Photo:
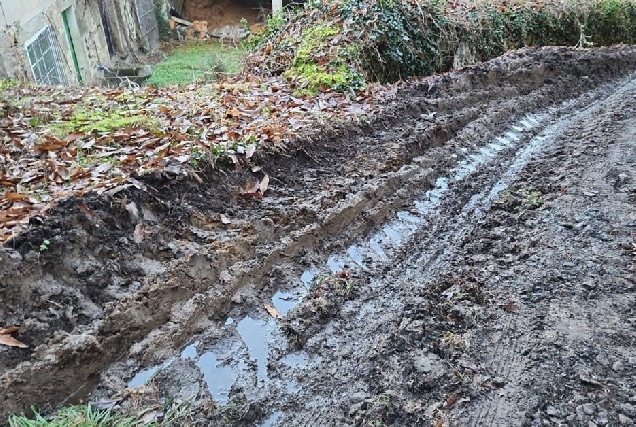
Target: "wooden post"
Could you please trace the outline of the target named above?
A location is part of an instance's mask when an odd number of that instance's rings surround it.
[[[272,0],[272,13],[275,13],[281,10],[282,10],[282,0]]]

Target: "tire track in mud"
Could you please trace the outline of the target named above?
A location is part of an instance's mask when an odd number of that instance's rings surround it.
[[[345,337],[328,347],[346,347],[348,342],[356,342],[357,352],[369,355],[374,347],[367,339],[374,336],[374,331],[383,331],[383,325],[400,323],[403,308],[417,286],[428,286],[440,277],[451,273],[451,261],[463,247],[462,243],[475,229],[489,211],[491,203],[516,180],[523,168],[535,157],[547,149],[554,150],[552,144],[579,123],[593,120],[598,113],[611,106],[620,109],[620,102],[629,99],[636,91],[635,76],[630,76],[626,81],[617,85],[619,89],[607,88],[601,89],[599,93],[614,92],[606,99],[598,96],[586,97],[575,102],[568,102],[559,110],[548,111],[547,116],[565,116],[554,120],[543,119],[557,123],[550,124],[521,147],[507,169],[498,176],[496,167],[481,173],[482,177],[477,178],[478,186],[472,191],[461,189],[471,196],[456,215],[448,215],[456,210],[449,206],[439,205],[447,209],[440,212],[436,226],[430,231],[422,233],[429,236],[410,243],[409,252],[417,253],[396,266],[392,266],[387,278],[381,279],[369,286],[379,290],[358,308],[365,315],[356,317],[355,322],[358,326],[351,335]],[[537,338],[526,335],[510,341],[500,340],[488,359],[496,365],[488,366],[489,370],[510,379],[523,378],[525,358],[520,350],[535,347],[531,342]],[[518,408],[507,400],[511,397],[507,393],[497,395],[457,425],[522,425],[524,412],[510,414],[510,408]],[[316,410],[321,411],[316,425],[337,425],[347,422],[339,414],[329,410],[329,405],[338,402],[337,394],[349,395],[341,389],[336,391],[329,390],[333,385],[338,389],[339,382],[329,381],[321,392],[334,393],[321,396],[324,401],[315,402]],[[502,336],[515,336],[527,324],[527,318],[511,314],[504,314]],[[319,369],[338,378],[347,376],[341,371],[353,369],[355,365],[364,365],[364,359],[356,359],[354,363],[338,369],[336,361]],[[302,418],[304,411],[300,410],[301,414],[295,414],[283,419],[280,425],[307,425],[307,419]],[[517,395],[517,403],[522,407],[526,392],[523,387],[512,392]],[[328,355],[321,352],[320,345],[311,348],[322,356],[323,360],[329,360]],[[324,332],[319,332],[315,342],[325,341]],[[336,317],[335,323],[347,322],[353,319]],[[293,410],[298,412],[301,405],[299,401]],[[461,203],[463,197],[451,196]],[[376,315],[388,312],[394,315]],[[303,396],[311,402],[312,396]],[[396,287],[394,283],[405,284]],[[434,419],[431,412],[429,421]],[[337,325],[330,332],[338,329]],[[400,386],[393,380],[393,385]]]
[[[590,233],[584,241],[564,238],[552,214],[545,213],[541,222],[547,222],[546,230],[536,230],[547,250],[540,259],[543,273],[536,281],[552,287],[543,295],[539,284],[532,285],[537,297],[518,286],[508,288],[521,301],[518,314],[501,319],[503,340],[494,348],[482,346],[483,360],[491,364],[494,372],[501,372],[507,380],[506,385],[488,399],[467,407],[457,418],[457,425],[527,425],[562,424],[631,425],[634,414],[632,404],[635,397],[624,384],[624,378],[634,373],[634,351],[627,350],[636,340],[634,328],[623,324],[633,310],[633,276],[631,283],[624,278],[628,271],[626,260],[620,256],[620,246],[636,226],[636,212],[633,196],[624,197],[628,191],[617,192],[617,184],[630,184],[626,177],[636,173],[636,160],[633,139],[636,132],[636,122],[626,117],[635,110],[636,83],[630,82],[623,90],[596,105],[587,117],[572,123],[568,133],[557,134],[556,142],[535,163],[551,163],[552,170],[571,171],[570,186],[565,203],[553,207],[557,215],[580,215],[588,224],[577,223],[572,229],[587,229]],[[555,164],[550,154],[570,150],[564,165]],[[608,173],[617,168],[623,168],[623,181],[608,182]],[[625,368],[610,369],[598,362],[609,358]],[[568,139],[577,133],[588,134],[578,147]],[[623,342],[617,343],[607,339],[608,335],[620,335]],[[587,353],[591,351],[601,353],[591,363]],[[545,372],[536,363],[542,358],[548,363]],[[600,290],[598,297],[593,295],[595,290]],[[563,349],[566,357],[562,355],[558,349]],[[587,202],[590,196],[597,200]]]
[[[417,244],[419,254],[401,263],[409,267],[405,275],[399,271],[390,281],[414,284],[430,282],[446,270],[449,262],[461,248],[461,244],[487,213],[491,204],[519,174],[522,168],[535,156],[540,153],[559,135],[576,123],[590,118],[607,105],[611,105],[616,99],[625,96],[624,91],[634,90],[633,83],[621,86],[612,97],[600,100],[600,94],[607,94],[607,86],[591,96],[567,103],[540,116],[529,116],[494,141],[468,156],[449,172],[450,177],[438,178],[438,186],[427,192],[425,198],[416,202],[413,209],[418,214],[391,222],[379,232],[394,241],[383,247],[376,233],[365,243],[355,245],[358,252],[369,254],[375,252],[375,262],[368,266],[351,258],[351,247],[342,255],[333,255],[327,258],[328,269],[334,274],[348,264],[353,271],[357,268],[377,273],[391,264],[411,244],[414,236],[420,234]],[[347,337],[350,342],[369,335],[384,324],[394,323],[396,319],[380,317],[378,321],[364,317],[356,317],[356,323],[364,326],[355,330],[356,335]],[[500,350],[504,357],[497,360],[503,363],[493,370],[511,378],[512,367],[518,375],[524,367],[517,363],[517,347],[510,349],[504,347]],[[251,392],[249,398],[258,402],[268,395],[274,407],[285,407],[282,389],[262,384],[260,379],[255,383],[262,388],[261,392]],[[370,288],[392,289],[390,306],[382,307],[388,311],[396,309],[396,301],[403,300],[416,286],[397,291],[384,281]],[[324,419],[314,413],[310,417],[314,420],[293,418],[282,422],[294,425],[323,425]],[[278,338],[263,345],[266,349],[275,344],[279,352],[275,359],[282,360],[285,353],[293,353],[293,349],[287,349],[277,331]],[[359,312],[370,314],[381,310],[376,306],[378,294],[373,296],[368,307],[359,307]],[[277,327],[270,322],[259,330],[268,336]],[[224,353],[222,358],[239,359],[244,356],[234,348],[234,353]],[[286,372],[281,362],[276,369],[281,377],[294,376],[293,372]],[[452,202],[462,206],[454,216],[440,214],[439,207],[448,212],[457,211]],[[513,316],[508,316],[510,332],[518,329]],[[346,379],[340,378],[340,382],[331,381],[328,387],[347,385]],[[421,228],[424,222],[436,224],[424,233]],[[554,124],[549,124],[553,115],[565,115]],[[502,161],[510,157],[509,166],[501,171]],[[331,371],[333,367],[318,366],[311,369]],[[476,177],[475,183],[461,187],[462,183]],[[277,364],[265,353],[268,365]],[[284,417],[285,412],[275,411],[276,417]],[[301,356],[296,351],[293,356],[309,359],[309,355]],[[457,197],[458,187],[462,189],[463,197]],[[328,355],[322,354],[318,359],[329,360]],[[214,332],[217,340],[227,339]],[[319,350],[310,342],[311,352]],[[205,333],[196,340],[206,341]],[[435,221],[426,221],[426,215],[433,217]],[[249,370],[247,363],[238,369]],[[567,115],[569,111],[579,109],[576,113]],[[240,342],[241,336],[236,334],[234,338]],[[396,240],[394,233],[403,234]],[[247,314],[255,319],[259,314]],[[468,424],[480,425],[480,420]],[[307,395],[302,401],[313,399]],[[311,389],[310,394],[321,394]],[[429,236],[422,240],[421,233]],[[232,384],[226,384],[228,392]],[[334,415],[326,413],[327,419]],[[489,410],[496,409],[495,403]],[[251,387],[248,381],[244,387]],[[295,389],[294,394],[302,393]],[[452,203],[445,203],[448,198]]]
[[[329,253],[338,253],[385,223],[394,213],[410,206],[412,216],[419,212],[411,203],[420,190],[431,188],[428,196],[438,197],[442,188],[435,180],[460,162],[471,163],[470,155],[489,157],[480,149],[514,119],[591,88],[635,68],[634,48],[621,48],[579,52],[566,49],[527,50],[460,72],[432,78],[401,92],[408,100],[398,101],[383,117],[352,134],[340,128],[332,137],[322,136],[312,143],[303,145],[291,157],[262,159],[270,175],[278,179],[281,187],[271,186],[272,196],[261,205],[218,195],[219,189],[210,190],[188,183],[166,184],[167,179],[145,181],[149,187],[172,188],[167,195],[180,194],[175,200],[161,200],[159,191],[148,204],[146,191],[132,189],[125,197],[150,207],[149,217],[156,216],[159,223],[152,235],[152,243],[140,250],[159,271],[148,268],[134,277],[140,282],[129,290],[99,302],[104,311],[95,319],[83,319],[79,326],[64,325],[65,334],[51,329],[42,331],[43,343],[27,360],[0,354],[4,385],[0,417],[26,410],[32,404],[57,404],[71,395],[75,398],[83,397],[101,375],[101,394],[124,387],[138,366],[161,363],[178,353],[192,335],[208,330],[208,348],[229,334],[222,326],[227,316],[243,318],[253,312],[256,321],[263,318],[262,304],[278,290],[295,287],[305,266],[325,265]],[[0,273],[3,284],[15,282],[23,289],[30,278],[14,271],[28,271],[35,264],[34,274],[49,274],[56,280],[55,268],[26,257],[7,261]],[[281,401],[277,403],[256,393],[251,398],[263,405],[261,413],[293,404],[295,394],[287,396],[280,386],[274,389]],[[231,208],[240,226],[227,231],[210,219],[211,215]],[[463,180],[458,203],[431,207],[438,211],[459,212],[473,190]],[[357,281],[383,272],[388,265],[375,255],[376,261],[355,274]],[[426,239],[434,240],[448,231],[434,220],[427,224],[418,224]],[[228,192],[245,181],[245,174],[215,180]],[[387,246],[392,262],[408,265],[405,251],[395,244]],[[125,237],[126,223],[107,224],[102,229],[117,231],[116,238]],[[281,354],[266,362],[267,369],[280,377],[286,370],[277,371]],[[358,307],[356,300],[334,306],[334,315]],[[259,390],[259,384],[251,385],[253,367],[248,363],[242,384]],[[37,244],[44,234],[36,228],[22,243]],[[360,301],[372,300],[375,287],[361,287]],[[62,278],[67,286],[84,280],[70,271]],[[307,336],[309,349],[322,329],[321,324]],[[200,386],[198,403],[211,399],[206,387]],[[113,201],[107,199],[100,211],[112,216]],[[508,156],[515,150],[500,141],[501,152]],[[375,247],[392,236],[376,234]],[[74,239],[70,246],[77,252],[83,249]],[[396,302],[386,306],[390,313],[400,307]],[[175,253],[174,259],[163,254],[164,248]],[[333,327],[331,316],[326,316],[327,330]],[[533,132],[536,125],[529,121],[526,131]],[[131,251],[126,249],[120,255],[120,263]],[[494,165],[486,170],[498,173],[500,166]],[[413,219],[404,215],[403,228],[409,221]],[[287,348],[283,338],[275,344]],[[25,244],[17,247],[28,255]],[[119,358],[123,361],[103,370]]]

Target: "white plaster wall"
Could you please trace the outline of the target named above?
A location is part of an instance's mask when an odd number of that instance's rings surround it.
[[[78,1],[72,0],[0,0],[0,60],[4,64],[0,69],[0,77],[7,77],[33,80],[33,76],[26,56],[25,43],[46,26],[51,26],[63,53],[63,63],[69,82],[76,83],[77,81],[69,44],[61,12],[74,5],[76,21],[70,25],[81,74],[84,82],[90,84],[99,74],[96,69],[97,65],[111,66],[111,61],[106,42],[100,14],[96,2],[89,0]]]

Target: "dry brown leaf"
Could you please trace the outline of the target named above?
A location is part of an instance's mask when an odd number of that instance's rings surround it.
[[[245,152],[246,159],[250,159],[253,155],[256,149],[256,146],[253,144],[251,144],[247,146],[246,145]]]
[[[131,200],[131,202],[125,205],[125,208],[129,213],[134,220],[138,220],[139,214],[138,209],[135,202]]]
[[[133,238],[135,243],[139,244],[143,241],[144,237],[144,230],[143,225],[139,223],[140,224],[137,224],[134,231]]]
[[[28,195],[10,192],[6,192],[3,197],[8,200],[15,201],[28,201]]]
[[[264,307],[269,314],[274,318],[278,319],[282,319],[282,317],[276,308],[271,305],[272,304],[267,303],[263,305],[265,306]]]
[[[445,407],[447,408],[451,408],[458,400],[459,398],[457,394],[451,394],[447,399],[445,403]]]
[[[143,417],[142,416],[141,421],[144,425],[156,422],[162,414],[161,412],[157,411],[152,411],[145,413]]]
[[[78,209],[79,209],[89,220],[94,221],[98,219],[99,215],[88,207],[85,203],[79,202],[77,204]]]
[[[10,327],[5,329],[0,330],[0,345],[10,346],[11,347],[28,348],[28,346],[14,338],[10,334],[20,331],[18,327]]]
[[[267,189],[269,184],[270,179],[268,175],[266,174],[260,184],[258,188],[261,194],[263,195]]]

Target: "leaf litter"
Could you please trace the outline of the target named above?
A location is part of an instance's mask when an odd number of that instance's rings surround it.
[[[132,182],[134,177],[153,171],[173,170],[175,166],[192,172],[206,165],[214,165],[219,156],[232,159],[238,171],[242,169],[241,163],[248,164],[260,148],[284,149],[291,141],[310,133],[320,121],[344,121],[366,119],[379,111],[383,103],[395,96],[397,86],[368,85],[365,90],[354,95],[327,91],[314,96],[298,96],[281,77],[260,78],[243,76],[217,83],[166,89],[148,87],[115,89],[99,88],[65,88],[41,86],[25,83],[10,85],[0,91],[0,240],[3,244],[28,227],[32,218],[42,216],[61,200],[91,191],[101,194]],[[256,187],[247,187],[242,196],[261,199],[270,182],[267,175]],[[94,216],[80,207],[87,217]]]
[[[15,326],[4,329],[0,329],[0,345],[23,348],[27,348],[29,347],[25,344],[12,337],[11,334],[19,332],[20,328]]]

